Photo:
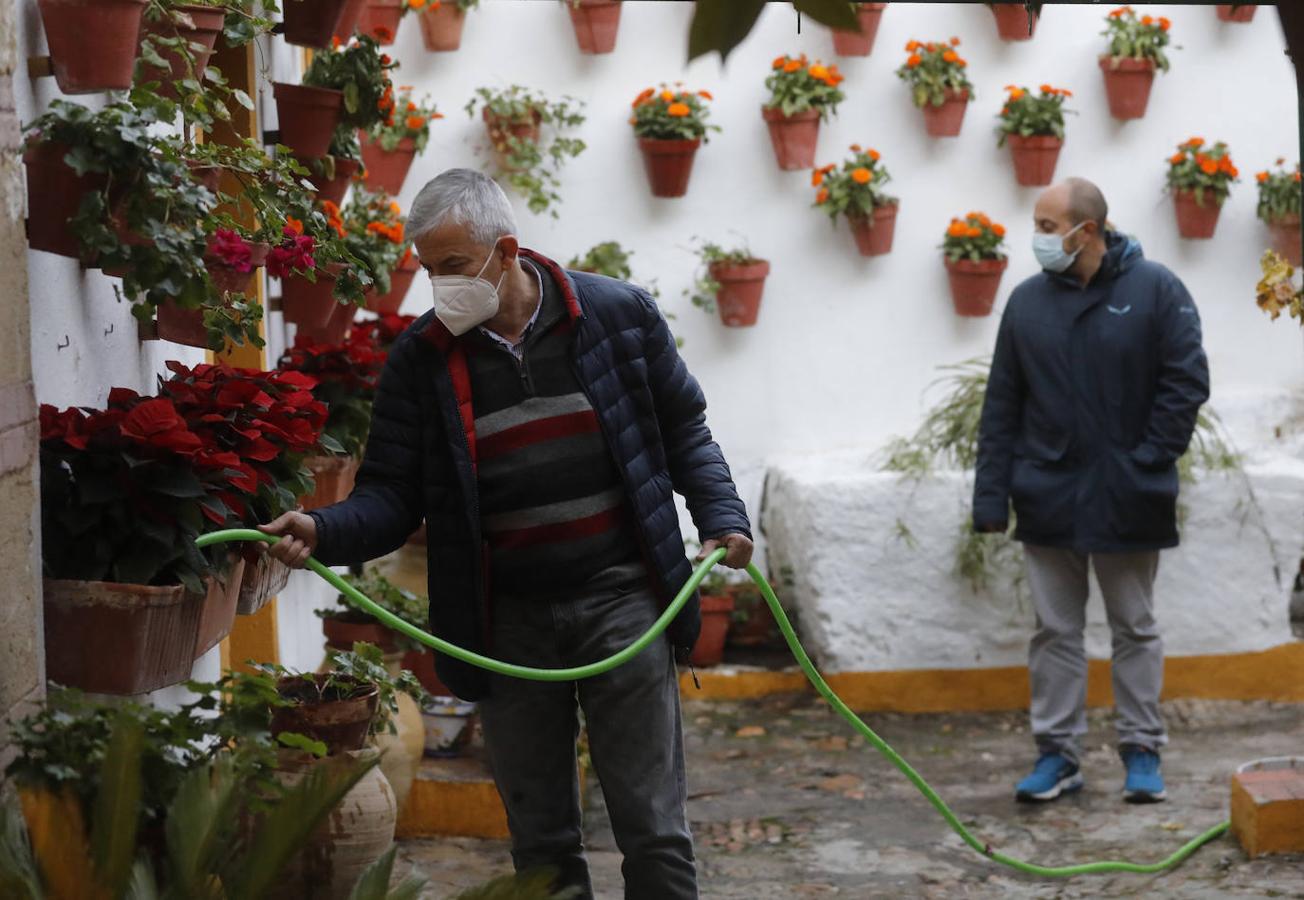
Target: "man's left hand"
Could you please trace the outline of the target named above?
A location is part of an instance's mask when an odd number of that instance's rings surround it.
[[[752,540],[745,535],[736,533],[726,535],[720,538],[709,539],[704,542],[696,561],[701,562],[715,550],[723,546],[726,550],[726,556],[722,559],[722,564],[732,569],[743,569],[750,563],[754,549]]]

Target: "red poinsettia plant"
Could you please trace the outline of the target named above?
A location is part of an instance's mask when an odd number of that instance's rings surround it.
[[[387,314],[364,322],[355,322],[351,329],[349,339],[351,343],[358,343],[369,346],[387,354],[401,333],[409,327],[418,317],[412,315]]]
[[[333,440],[338,452],[360,458],[370,426],[371,408],[376,386],[387,355],[385,351],[364,340],[353,339],[340,344],[320,344],[301,334],[296,336],[295,345],[285,352],[278,363],[278,369],[300,372],[314,379],[316,383],[312,390],[313,397],[324,404],[328,412],[323,434]]]

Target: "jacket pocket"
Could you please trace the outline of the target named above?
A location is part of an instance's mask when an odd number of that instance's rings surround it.
[[[1111,521],[1118,536],[1128,540],[1151,542],[1171,539],[1176,534],[1176,501],[1179,489],[1179,477],[1175,466],[1170,464],[1161,468],[1143,467],[1124,450],[1115,448],[1111,453],[1109,489]]]

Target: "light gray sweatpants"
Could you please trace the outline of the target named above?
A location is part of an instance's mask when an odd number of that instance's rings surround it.
[[[1119,746],[1134,745],[1157,751],[1168,740],[1158,706],[1163,677],[1163,646],[1153,611],[1153,587],[1160,555],[1156,552],[1082,554],[1068,549],[1023,545],[1030,589],[1038,625],[1030,646],[1031,728],[1040,752],[1059,752],[1077,762],[1081,754],[1081,739],[1087,730],[1086,714],[1087,662],[1084,645],[1089,563],[1094,567],[1112,634],[1112,678]]]

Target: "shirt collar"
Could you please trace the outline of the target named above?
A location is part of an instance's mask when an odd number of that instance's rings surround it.
[[[527,269],[534,274],[538,288],[538,300],[534,311],[519,339],[514,343],[496,332],[482,325],[477,328],[483,335],[517,353],[523,345],[534,327],[538,319],[543,306],[544,290],[541,274],[535,266],[527,265]]]

